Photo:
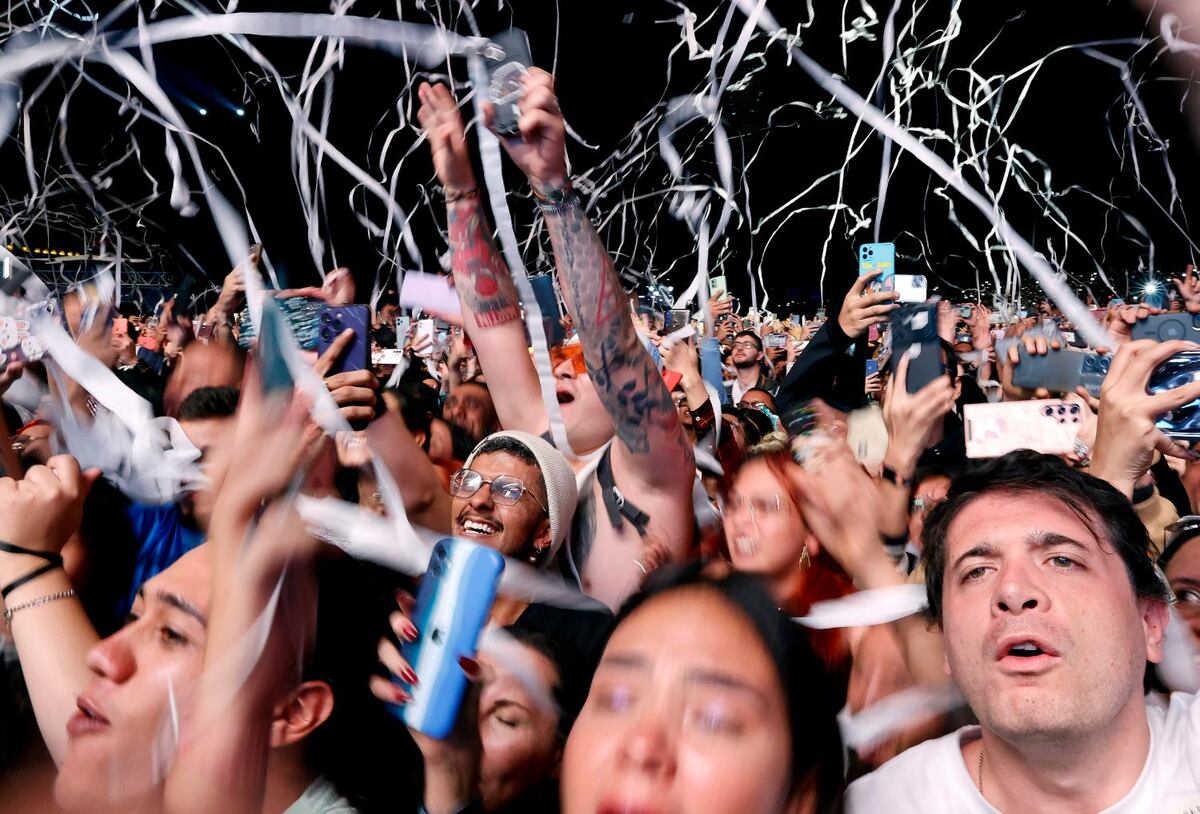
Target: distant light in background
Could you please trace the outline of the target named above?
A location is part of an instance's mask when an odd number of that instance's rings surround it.
[[[245,115],[245,111],[244,109],[239,107],[240,108],[236,108],[235,112],[238,117],[244,117]]]
[[[206,116],[208,112],[206,108],[200,107],[196,109],[201,116]]]

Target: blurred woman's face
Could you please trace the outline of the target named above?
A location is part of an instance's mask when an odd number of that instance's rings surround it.
[[[1188,625],[1198,647],[1200,647],[1200,538],[1185,543],[1170,560],[1165,572],[1171,587],[1178,601],[1176,607],[1181,616]]]
[[[723,520],[732,563],[736,570],[759,574],[769,578],[781,576],[798,568],[809,532],[783,484],[772,470],[762,460],[751,460],[739,469],[724,505]]]
[[[559,718],[558,712],[538,703],[524,684],[500,665],[493,664],[497,677],[483,687],[480,698],[479,721],[482,750],[480,784],[485,810],[495,811],[519,801],[541,785],[558,776],[562,753],[562,745],[557,733]],[[547,690],[558,683],[557,669],[543,654],[529,646],[522,646],[522,652],[537,678]]]
[[[649,600],[623,621],[611,637],[593,680],[588,699],[568,739],[563,762],[562,794],[564,814],[613,814],[626,811],[642,814],[777,814],[793,810],[789,713],[781,681],[768,651],[750,621],[713,589],[698,586],[678,589]]]

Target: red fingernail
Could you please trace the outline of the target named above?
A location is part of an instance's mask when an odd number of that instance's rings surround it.
[[[405,623],[404,632],[409,641],[414,641],[419,637],[419,633],[415,625],[410,621]]]
[[[400,676],[411,686],[414,686],[418,684],[418,678],[414,670],[410,667],[403,669]]]
[[[398,687],[393,687],[393,698],[395,703],[403,705],[407,703],[413,699],[406,691]]]
[[[481,674],[481,669],[477,661],[471,658],[463,656],[459,658],[459,664],[469,679],[476,680]]]

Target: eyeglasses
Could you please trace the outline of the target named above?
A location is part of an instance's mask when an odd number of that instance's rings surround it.
[[[783,513],[789,509],[790,505],[785,505],[778,495],[763,497],[746,498],[740,495],[734,495],[721,501],[722,512],[727,516],[747,510],[753,522]]]
[[[544,511],[549,511],[518,478],[502,474],[486,481],[481,474],[473,470],[464,468],[455,472],[451,479],[450,490],[454,497],[469,498],[485,485],[489,485],[493,501],[500,505],[514,505],[520,501],[523,496],[527,495]]]
[[[748,349],[757,350],[759,349],[757,344],[751,341],[735,341],[732,345],[733,348],[738,349]]]
[[[550,356],[553,367],[557,368],[565,361],[570,360],[577,375],[587,374],[587,367],[584,358],[582,345],[562,345],[550,348]]]

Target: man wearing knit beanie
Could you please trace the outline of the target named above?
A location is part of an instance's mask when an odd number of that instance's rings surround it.
[[[542,438],[521,431],[503,431],[485,437],[467,459],[463,469],[454,474],[451,483],[453,534],[488,545],[508,556],[543,567],[552,561],[568,531],[577,503],[576,480],[565,457]]]

